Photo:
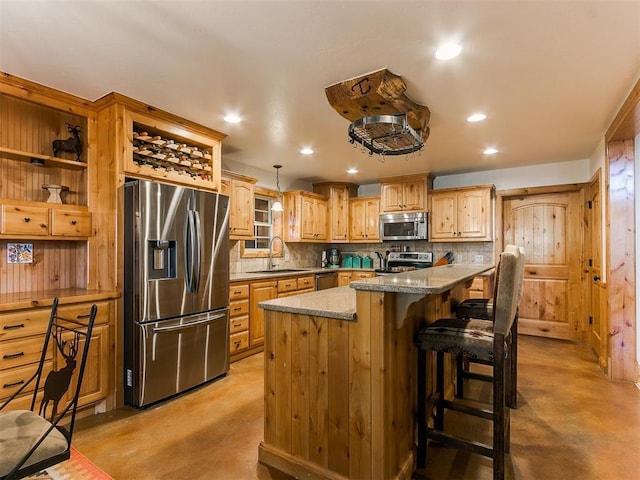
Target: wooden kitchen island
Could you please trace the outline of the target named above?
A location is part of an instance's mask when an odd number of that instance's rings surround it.
[[[480,265],[450,265],[351,282],[351,287],[342,287],[259,303],[265,310],[265,425],[264,440],[259,447],[259,462],[299,478],[342,479],[409,479],[414,468],[414,429],[417,398],[416,372],[417,350],[413,341],[415,332],[428,322],[450,315],[452,304],[463,298],[465,288],[474,277],[493,267]]]

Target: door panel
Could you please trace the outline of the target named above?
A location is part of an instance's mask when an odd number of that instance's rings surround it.
[[[586,341],[590,344],[599,359],[599,363],[602,367],[606,367],[606,337],[602,320],[602,306],[601,301],[603,300],[602,263],[602,208],[600,194],[600,181],[598,173],[588,187],[587,192],[588,207],[585,212],[585,272],[587,276],[587,299],[589,324],[588,324]]]
[[[514,244],[524,247],[526,262],[523,293],[520,309],[519,331],[526,334],[565,339],[578,339],[580,312],[580,260],[582,241],[580,207],[580,192],[563,193],[541,194],[506,199],[504,203],[503,218],[505,244]]]

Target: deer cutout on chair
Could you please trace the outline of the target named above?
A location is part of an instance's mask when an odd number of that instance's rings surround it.
[[[53,422],[57,413],[58,405],[61,399],[69,388],[71,381],[73,372],[76,366],[76,360],[80,334],[74,333],[73,341],[69,344],[68,353],[65,353],[65,347],[68,342],[62,339],[62,329],[58,329],[55,335],[56,346],[65,360],[66,365],[59,370],[49,372],[44,385],[44,395],[40,407],[39,414],[46,418],[46,409],[50,401],[53,402],[50,420]]]

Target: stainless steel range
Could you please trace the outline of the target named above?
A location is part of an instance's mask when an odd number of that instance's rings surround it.
[[[376,269],[375,271],[376,275],[384,275],[401,273],[407,271],[433,267],[433,252],[390,252],[386,260],[387,269]]]

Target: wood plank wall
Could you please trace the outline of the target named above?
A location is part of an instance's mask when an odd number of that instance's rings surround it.
[[[0,94],[0,146],[32,153],[53,156],[51,142],[56,139],[65,139],[69,137],[65,123],[81,126],[81,132],[86,133],[86,119],[66,112],[40,106],[30,102]],[[22,200],[47,202],[48,194],[41,186],[48,183],[66,185],[71,190],[65,194],[65,203],[77,205],[87,205],[86,169],[77,170],[56,168],[52,169],[34,166],[27,162],[21,162],[0,158],[0,198],[9,198]],[[61,152],[61,158],[75,159],[74,154]],[[83,146],[83,160],[87,159],[86,140]]]
[[[614,141],[608,143],[609,175],[608,195],[609,205],[608,219],[609,255],[609,272],[607,277],[609,294],[608,300],[609,308],[609,346],[611,378],[632,381],[637,380],[636,339],[636,329],[637,321],[635,317],[636,303],[635,276],[635,236],[634,153],[634,140]]]
[[[16,243],[17,241],[0,240],[0,293],[10,293],[70,288],[87,288],[87,243],[68,241],[25,241],[33,244],[34,260],[32,264],[7,264],[7,243]],[[51,143],[54,139],[64,139],[69,137],[65,122],[81,126],[82,131],[86,133],[87,123],[85,118],[68,112],[43,106],[0,93],[0,146],[21,151],[52,156]],[[49,193],[41,188],[43,184],[60,184],[68,186],[70,191],[65,194],[65,203],[76,205],[87,205],[87,169],[78,169],[37,167],[26,161],[16,160],[0,154],[0,198],[29,201],[46,202]],[[83,158],[87,160],[87,148],[85,144]]]
[[[54,289],[78,288],[83,289],[87,288],[87,242],[61,241],[34,241],[28,240],[21,243],[33,243],[33,263],[27,264],[7,264],[7,243],[20,243],[13,240],[0,240],[0,294],[37,291],[41,292]]]
[[[357,292],[358,321],[354,322],[304,315],[265,311],[265,435],[260,458],[302,478],[312,472],[318,478],[409,478],[413,467],[414,420],[417,404],[416,382],[417,350],[413,342],[414,332],[429,320],[451,315],[450,295],[434,295],[425,297],[410,305],[403,328],[395,328],[396,295],[376,292]],[[446,374],[451,379],[452,361]],[[428,391],[433,391],[433,374]]]

